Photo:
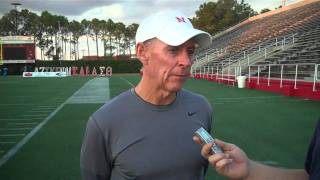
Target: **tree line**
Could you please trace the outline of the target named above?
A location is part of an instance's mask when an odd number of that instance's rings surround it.
[[[95,19],[89,20],[84,19],[80,22],[74,20],[70,21],[64,16],[58,15],[54,15],[47,11],[43,11],[40,15],[32,12],[27,9],[22,9],[20,12],[14,9],[8,13],[3,15],[0,20],[0,36],[19,35],[32,36],[41,52],[41,59],[50,59],[55,60],[66,59],[67,51],[75,60],[79,60],[79,41],[80,37],[85,37],[88,55],[90,56],[90,45],[89,40],[94,40],[96,45],[95,50],[97,55],[99,55],[99,41],[103,42],[103,56],[124,55],[131,55],[131,49],[135,42],[135,33],[139,25],[134,23],[127,26],[121,22],[114,22],[112,19],[104,20]],[[194,17],[190,19],[195,27],[213,34],[220,32],[250,17],[258,14],[243,0],[239,2],[236,0],[219,0],[216,2],[209,1],[201,4],[196,12]]]
[[[33,36],[36,44],[40,49],[41,53],[41,59],[46,59],[44,58],[55,60],[66,59],[66,55],[68,51],[75,61],[79,59],[79,40],[81,36],[86,37],[87,51],[90,57],[90,47],[89,38],[93,39],[96,43],[96,54],[99,55],[99,40],[103,42],[103,55],[105,56],[122,55],[131,54],[131,48],[134,43],[135,33],[139,24],[133,23],[127,26],[121,22],[115,22],[109,19],[107,21],[94,18],[91,21],[84,19],[80,22],[74,20],[70,21],[64,16],[58,15],[54,15],[47,11],[43,11],[40,16],[26,9],[22,9],[20,12],[14,9],[0,18],[0,36],[20,35],[25,36]],[[66,47],[68,43],[69,48]]]

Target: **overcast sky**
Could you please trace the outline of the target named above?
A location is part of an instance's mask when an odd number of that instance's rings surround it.
[[[28,9],[39,14],[43,11],[47,10],[53,14],[66,16],[70,20],[75,20],[80,21],[84,19],[90,20],[94,18],[103,19],[107,20],[109,18],[116,22],[123,22],[127,25],[134,22],[139,23],[143,17],[153,12],[163,9],[171,8],[178,9],[185,13],[189,17],[193,16],[200,5],[210,0],[0,0],[0,16],[10,11],[13,7],[10,3],[17,2],[22,4],[18,9]],[[245,2],[249,3],[253,9],[259,12],[264,8],[274,9],[280,5],[281,5],[282,0],[246,0]],[[288,3],[292,3],[298,0],[289,0]]]
[[[189,17],[194,16],[200,5],[211,0],[0,0],[0,17],[14,8],[10,3],[17,2],[23,4],[17,9],[27,9],[40,15],[40,13],[46,10],[55,15],[63,15],[67,17],[69,21],[74,20],[80,21],[83,19],[91,20],[94,18],[102,19],[106,20],[110,18],[115,22],[122,22],[128,25],[132,23],[138,23],[146,16],[154,12],[165,9],[177,9],[183,12]],[[282,4],[282,0],[244,0],[256,11],[260,13],[261,9],[268,8],[272,10],[278,7]],[[84,37],[80,38],[79,48],[81,52],[80,57],[83,55],[96,55],[95,50],[95,41],[92,39],[88,40],[91,48],[88,53]],[[102,42],[99,42],[99,55],[102,56]],[[36,59],[40,59],[40,51],[37,47]],[[297,0],[288,0],[288,4],[299,1]],[[68,52],[66,58],[70,57]]]

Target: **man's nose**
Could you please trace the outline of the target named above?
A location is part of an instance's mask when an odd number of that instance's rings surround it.
[[[189,67],[192,65],[192,59],[188,52],[186,51],[184,51],[180,54],[179,59],[179,66],[186,67],[188,68]]]

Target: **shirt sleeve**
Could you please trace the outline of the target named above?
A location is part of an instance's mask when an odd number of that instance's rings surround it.
[[[84,180],[106,180],[110,179],[111,169],[111,162],[108,156],[106,148],[106,139],[103,135],[100,128],[98,127],[97,123],[93,117],[90,117],[88,121],[81,150],[80,157],[80,166],[82,178]]]
[[[310,179],[318,179],[320,176],[320,155],[319,157],[320,151],[320,120],[319,118],[317,125],[312,139],[310,143],[309,149],[307,155],[305,163],[305,169],[310,176]]]

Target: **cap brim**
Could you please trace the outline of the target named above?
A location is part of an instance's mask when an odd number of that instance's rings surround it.
[[[169,29],[167,28],[163,30],[157,38],[167,44],[173,46],[178,46],[184,43],[189,40],[189,39],[194,38],[195,41],[201,48],[206,47],[210,45],[212,41],[211,36],[209,33],[199,30],[192,28],[188,28],[183,30],[185,31],[179,31],[171,32],[173,31],[168,31]]]

